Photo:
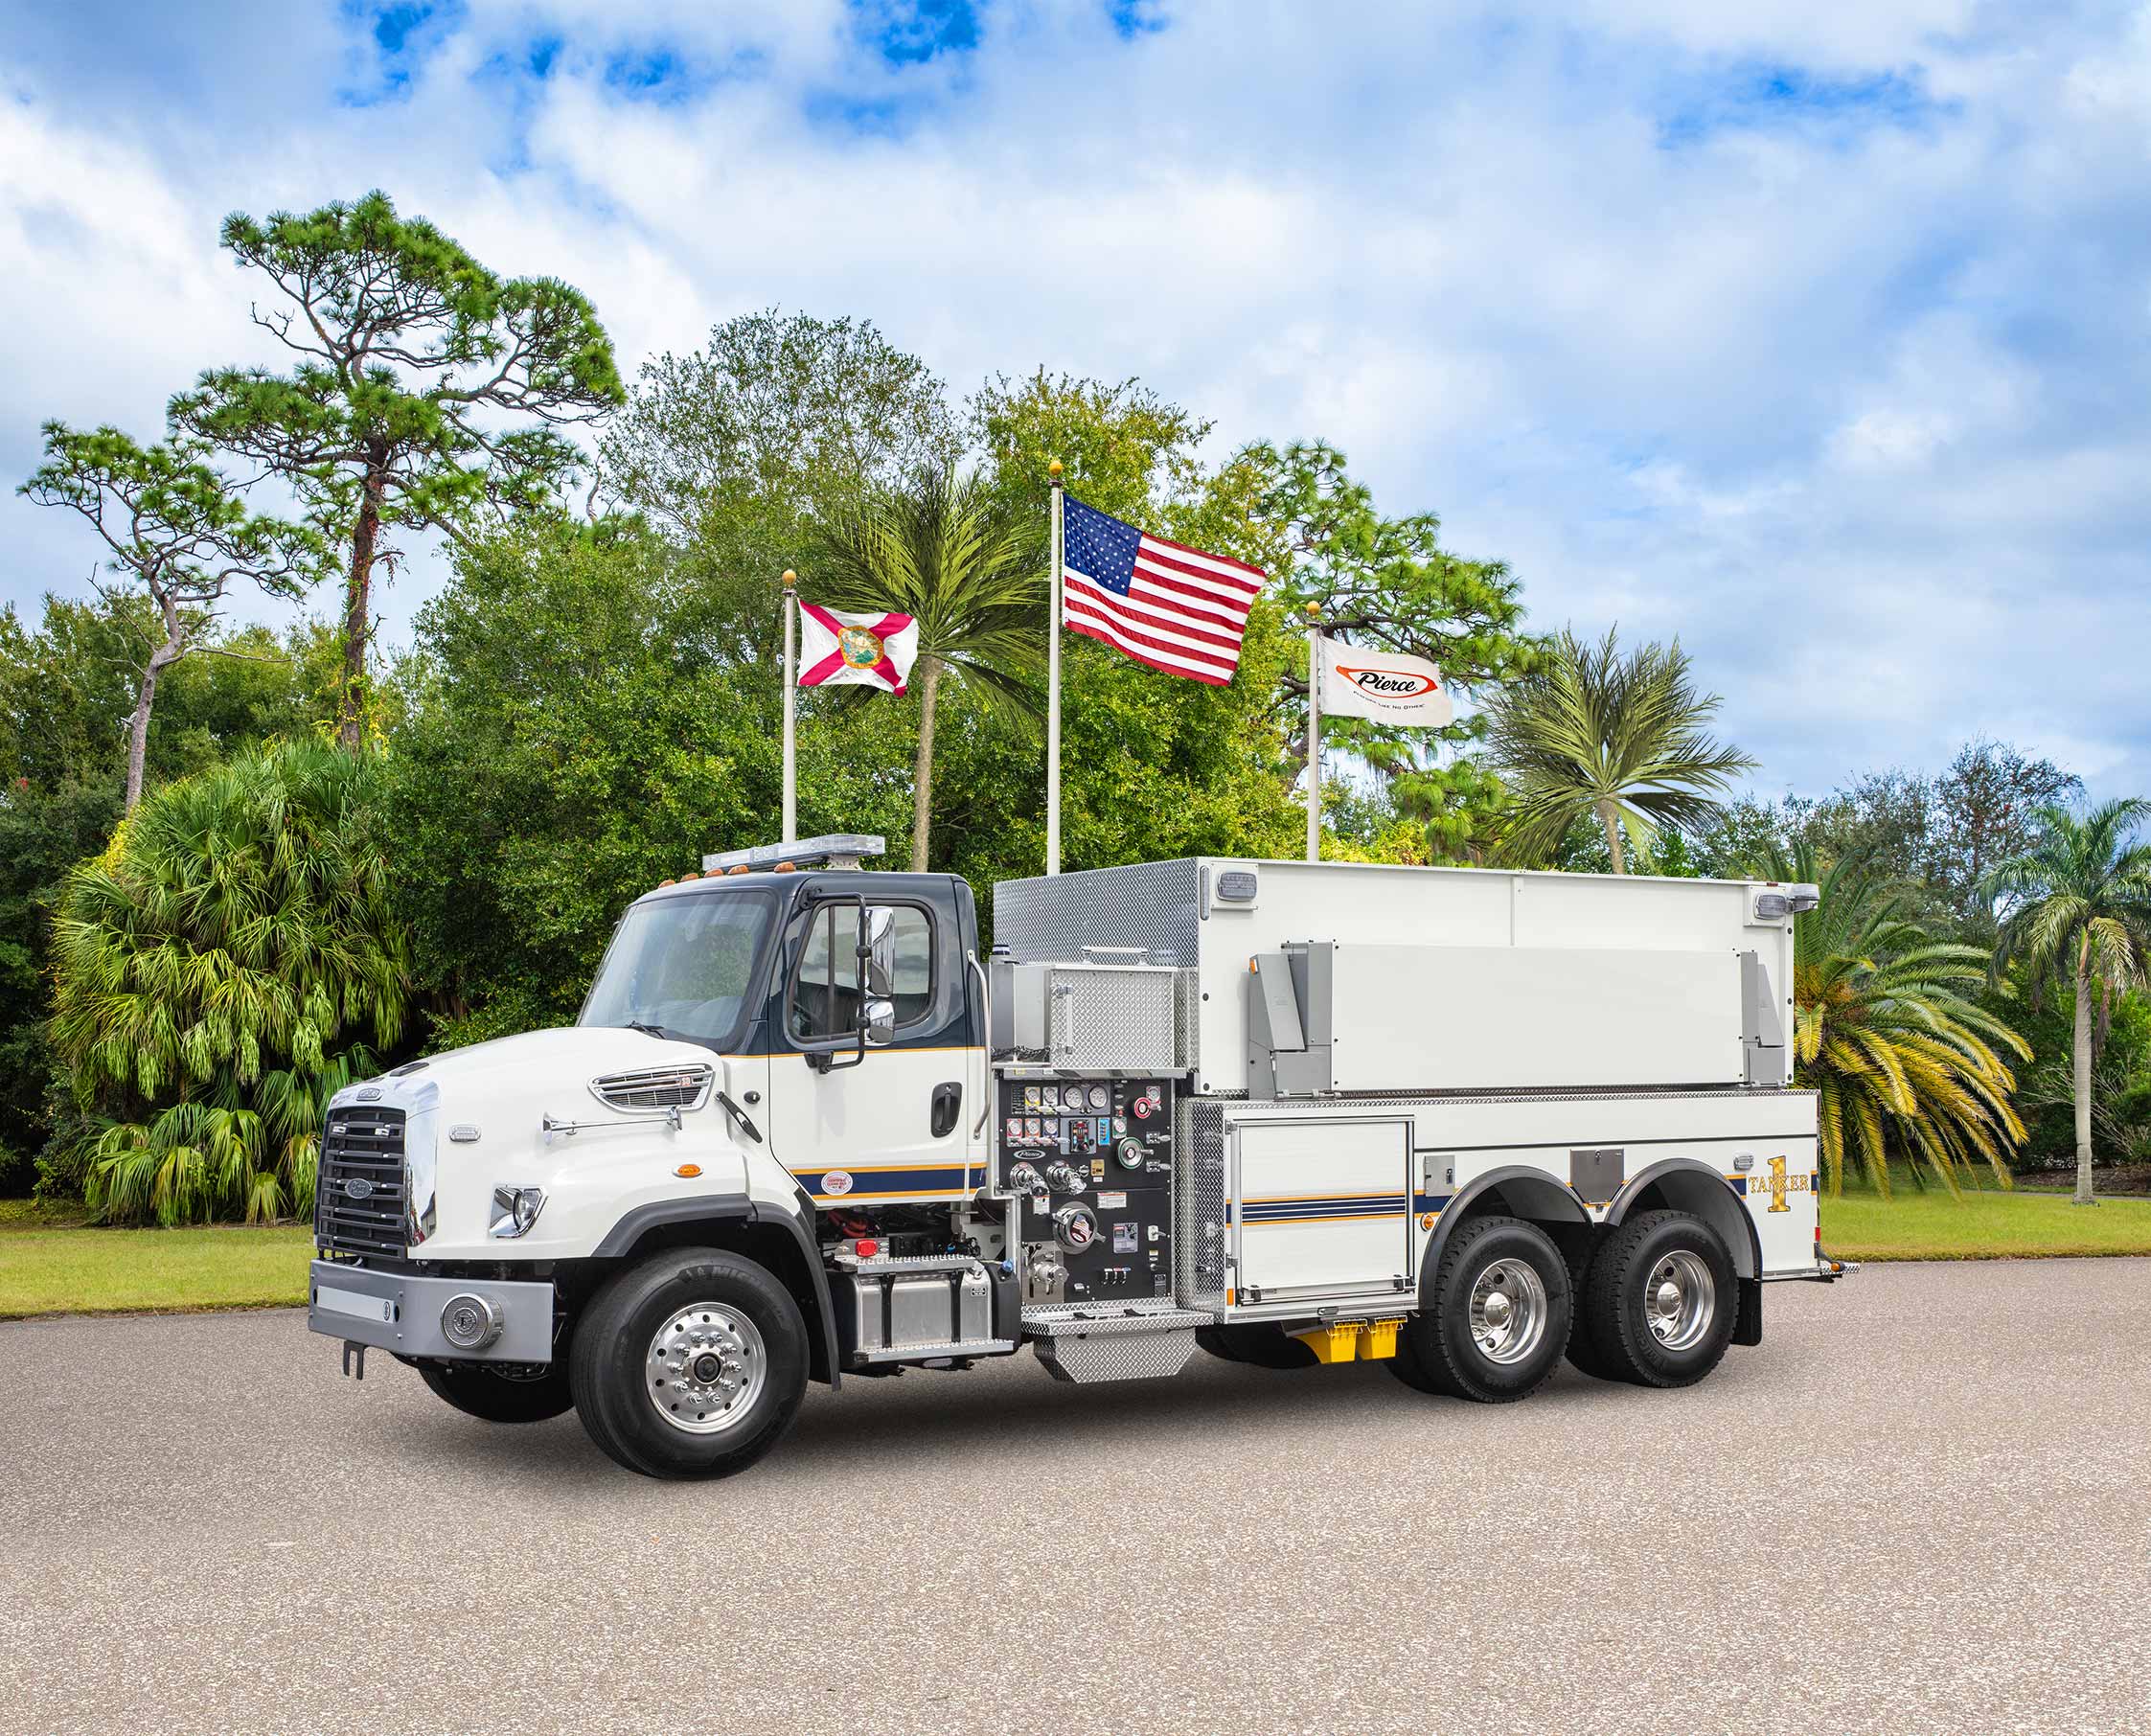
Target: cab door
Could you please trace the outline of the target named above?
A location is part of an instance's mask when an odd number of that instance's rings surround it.
[[[970,1131],[977,1120],[983,1052],[973,1041],[971,986],[956,903],[945,889],[864,885],[858,891],[835,879],[817,883],[792,913],[782,956],[785,975],[773,998],[769,1086],[772,1153],[821,1208],[967,1199],[984,1180]],[[886,980],[871,980],[862,944],[880,953]],[[862,1031],[861,1008],[879,1028],[872,1037]]]

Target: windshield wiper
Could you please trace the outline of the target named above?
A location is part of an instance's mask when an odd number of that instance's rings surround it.
[[[631,1020],[625,1020],[622,1027],[663,1039],[668,1039],[669,1034],[661,1025]]]

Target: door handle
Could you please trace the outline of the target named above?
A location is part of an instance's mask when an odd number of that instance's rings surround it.
[[[936,1085],[932,1091],[930,1130],[933,1137],[944,1138],[953,1131],[959,1119],[962,1088],[961,1084],[950,1082]]]

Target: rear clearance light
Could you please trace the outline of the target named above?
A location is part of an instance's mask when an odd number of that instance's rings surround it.
[[[875,1238],[861,1238],[855,1242],[854,1250],[858,1257],[871,1259],[879,1255],[880,1249],[879,1240]]]

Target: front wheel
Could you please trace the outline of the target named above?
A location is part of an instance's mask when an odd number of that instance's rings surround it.
[[[617,1275],[598,1292],[577,1325],[568,1364],[578,1412],[596,1445],[626,1468],[657,1477],[718,1477],[745,1470],[767,1451],[788,1428],[804,1395],[809,1360],[805,1325],[789,1291],[759,1265],[719,1249],[666,1250]]]
[[[1413,1388],[1488,1403],[1513,1402],[1528,1395],[1548,1380],[1568,1343],[1573,1300],[1568,1266],[1551,1240],[1537,1225],[1502,1215],[1471,1219],[1451,1236],[1434,1277],[1431,1311],[1412,1316],[1400,1331],[1391,1371]]]
[[[537,1370],[509,1372],[480,1363],[414,1363],[423,1382],[433,1393],[460,1412],[493,1423],[519,1424],[545,1420],[565,1413],[574,1404],[564,1365],[557,1362]]]

